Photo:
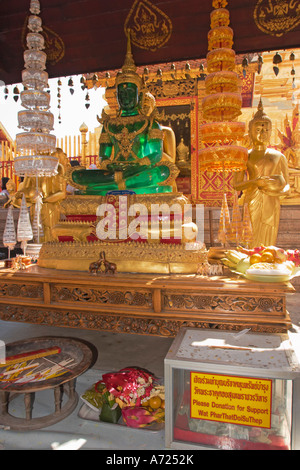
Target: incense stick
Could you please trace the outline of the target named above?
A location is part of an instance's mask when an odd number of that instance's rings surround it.
[[[49,348],[32,351],[29,352],[7,357],[4,363],[0,363],[0,367],[2,367],[13,364],[18,363],[22,360],[24,362],[28,360],[33,359],[44,357],[50,355],[57,354],[61,352],[61,348],[55,346]]]

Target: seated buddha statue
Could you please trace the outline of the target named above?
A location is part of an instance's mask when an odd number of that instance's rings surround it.
[[[257,112],[249,123],[249,136],[252,143],[252,147],[248,153],[247,171],[248,175],[248,179],[244,179],[245,175],[245,171],[235,173],[233,183],[234,188],[238,191],[243,190],[245,195],[244,203],[248,204],[252,227],[253,235],[253,247],[263,244],[266,246],[276,245],[277,236],[280,216],[280,198],[289,192],[289,186],[288,165],[285,157],[281,152],[269,147],[272,127],[272,123],[270,119],[264,112],[262,102],[260,101]]]
[[[75,185],[82,190],[84,194],[93,195],[105,195],[108,191],[119,190],[131,190],[137,194],[147,194],[172,192],[173,183],[179,172],[175,164],[164,157],[163,142],[164,138],[163,129],[155,118],[155,114],[143,107],[142,99],[144,91],[142,78],[138,75],[131,51],[130,36],[128,32],[128,38],[126,58],[122,70],[116,77],[117,98],[119,106],[119,112],[117,117],[108,116],[103,110],[100,122],[103,124],[99,147],[100,167],[91,171],[81,167],[75,168],[71,173],[71,184]]]

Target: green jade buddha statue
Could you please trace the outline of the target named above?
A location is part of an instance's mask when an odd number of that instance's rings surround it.
[[[143,106],[143,98],[145,94],[142,78],[137,74],[131,50],[130,37],[128,32],[127,54],[124,65],[116,78],[117,98],[120,110],[117,117],[111,117],[103,111],[101,119],[97,118],[103,125],[100,141],[99,153],[100,161],[100,169],[89,170],[78,167],[71,174],[72,181],[79,188],[84,189],[83,194],[94,195],[105,195],[108,191],[123,190],[130,190],[138,194],[147,194],[172,192],[172,185],[179,172],[175,164],[163,158],[163,131],[160,125],[155,119],[155,111],[148,115]]]

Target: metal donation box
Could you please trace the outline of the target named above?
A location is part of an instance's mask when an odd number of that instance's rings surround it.
[[[298,429],[300,425],[300,368],[295,349],[289,336],[285,334],[255,334],[248,331],[234,332],[183,328],[174,341],[165,359],[165,395],[166,411],[165,431],[166,447],[176,449],[214,449],[293,450],[300,449],[300,433]]]

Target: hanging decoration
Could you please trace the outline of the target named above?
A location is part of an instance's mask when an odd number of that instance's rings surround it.
[[[292,91],[293,89],[292,98],[292,104],[295,105],[297,104],[297,98],[295,95],[294,91],[296,88],[296,83],[295,78],[296,72],[294,66],[295,55],[293,51],[290,55],[289,59],[292,63],[291,73],[292,79]]]
[[[89,104],[90,98],[88,91],[85,97],[85,102],[86,100],[85,106],[87,110],[90,106],[90,102]]]
[[[242,67],[243,71],[242,69],[243,77],[245,78],[247,73],[247,69],[249,64],[248,63],[248,58],[245,56],[243,59],[242,63]]]
[[[61,89],[62,83],[60,79],[58,79],[57,86],[57,100],[58,104],[57,107],[59,111],[58,121],[60,125],[61,123]]]
[[[10,254],[11,250],[13,250],[17,242],[15,227],[13,215],[13,210],[12,206],[10,206],[7,213],[6,223],[5,228],[3,234],[3,245],[8,248],[8,259],[10,259]]]
[[[18,87],[16,85],[13,90],[14,95],[13,98],[15,101],[16,102],[18,101],[20,92],[19,91]]]
[[[73,95],[74,93],[74,85],[72,77],[70,77],[68,83],[70,94]]]
[[[45,89],[48,84],[48,73],[45,71],[47,55],[42,50],[44,47],[44,38],[41,32],[43,31],[41,18],[37,16],[40,12],[40,4],[38,0],[31,0],[30,5],[30,12],[32,13],[28,20],[28,28],[31,32],[27,34],[27,49],[24,53],[25,68],[22,72],[22,80],[23,84],[26,89],[21,94],[21,98],[22,104],[25,109],[18,113],[18,117],[19,127],[26,131],[16,135],[16,146],[17,150],[20,154],[14,161],[15,173],[19,176],[51,176],[57,173],[58,162],[58,158],[50,154],[56,150],[56,137],[49,132],[53,130],[54,118],[53,114],[49,110],[50,96]]]
[[[17,240],[21,243],[21,247],[23,251],[23,254],[26,255],[26,249],[28,241],[33,239],[33,235],[28,208],[27,208],[25,195],[23,194],[20,210],[18,221],[17,230]]]
[[[263,62],[263,58],[261,54],[259,54],[258,57],[258,66],[257,73],[260,74],[262,69]]]
[[[275,75],[277,76],[279,72],[279,65],[282,61],[282,57],[277,51],[273,58],[273,65],[274,63],[273,70]]]
[[[80,80],[82,90],[85,90],[86,86],[86,82],[84,76],[82,76]]]

